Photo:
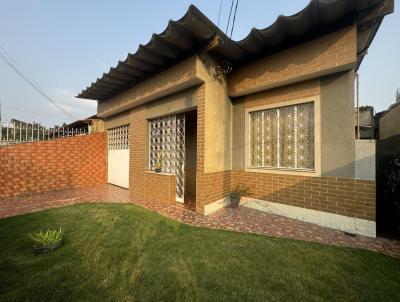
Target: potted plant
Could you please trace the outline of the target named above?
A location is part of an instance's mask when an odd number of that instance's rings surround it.
[[[34,251],[38,254],[48,253],[50,251],[54,250],[58,248],[62,245],[63,241],[63,233],[61,228],[58,230],[47,230],[46,232],[42,231],[34,233],[29,233],[27,236],[34,241],[34,246],[33,244]]]
[[[230,197],[231,207],[236,208],[237,208],[240,202],[242,196],[249,195],[251,194],[250,191],[249,187],[246,187],[242,185],[238,185],[233,192],[230,193]]]
[[[155,173],[160,173],[162,170],[163,161],[163,157],[162,153],[158,153],[156,157],[155,166],[154,164],[154,169]]]

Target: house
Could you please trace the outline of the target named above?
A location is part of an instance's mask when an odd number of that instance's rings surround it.
[[[75,121],[67,125],[62,126],[65,128],[67,128],[75,129],[79,132],[86,133],[93,133],[104,132],[105,130],[105,123],[103,119],[98,117],[97,115],[93,115],[84,119]]]
[[[395,103],[390,106],[388,110],[384,112],[384,113],[379,119],[379,139],[382,140],[390,138],[396,136],[400,135],[400,124],[399,120],[400,114],[400,97]]]
[[[354,134],[354,85],[355,75],[385,15],[393,12],[393,0],[358,1],[340,0],[321,1],[313,0],[301,12],[289,17],[281,16],[270,26],[261,30],[254,29],[241,41],[232,41],[193,5],[179,21],[170,21],[164,32],[153,35],[147,45],[140,45],[136,53],[132,54],[81,92],[77,97],[98,100],[97,115],[105,119],[108,132],[108,179],[110,183],[128,188],[132,199],[181,204],[202,214],[207,215],[227,205],[229,193],[238,185],[248,186],[252,194],[244,198],[244,206],[287,216],[354,233],[375,236],[375,179],[356,179],[356,142]],[[161,173],[154,173],[158,163],[163,167]]]
[[[357,138],[357,129],[359,126],[360,132],[359,139],[374,139],[374,108],[371,106],[362,106],[357,109],[355,109],[355,134]]]

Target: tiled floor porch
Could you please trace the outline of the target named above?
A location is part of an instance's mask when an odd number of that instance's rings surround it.
[[[400,258],[400,241],[378,238],[372,238],[360,236],[351,237],[340,231],[333,230],[316,225],[276,215],[269,214],[243,207],[237,209],[225,208],[207,217],[198,214],[182,207],[166,204],[143,201],[135,204],[157,212],[163,215],[181,222],[197,226],[219,229],[233,230],[259,234],[334,245],[368,249]],[[122,203],[131,203],[127,190],[110,185],[104,185],[95,187],[54,191],[48,193],[4,199],[0,199],[0,218],[11,216],[79,203],[101,202]]]

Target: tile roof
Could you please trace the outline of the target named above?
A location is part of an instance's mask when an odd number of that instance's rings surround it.
[[[311,0],[309,4],[301,11],[291,16],[279,16],[273,24],[263,29],[252,29],[248,36],[239,41],[234,41],[228,37],[195,6],[191,5],[185,15],[177,21],[170,20],[166,29],[161,34],[153,34],[149,42],[144,45],[140,45],[135,54],[129,53],[125,61],[119,61],[116,67],[111,68],[76,97],[104,101],[114,96],[188,56],[196,54],[217,36],[219,41],[218,45],[210,50],[212,54],[236,66],[288,48],[350,24],[357,24],[358,68],[385,15],[394,11],[394,0]]]

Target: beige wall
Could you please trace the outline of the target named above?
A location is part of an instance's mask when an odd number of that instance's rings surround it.
[[[125,125],[129,125],[130,121],[130,115],[129,111],[125,111],[125,112],[115,115],[109,117],[105,119],[106,123],[106,130],[121,126]]]
[[[379,139],[385,139],[391,137],[391,136],[400,135],[400,120],[399,122],[400,114],[400,105],[399,105],[394,108],[385,114],[379,121]]]
[[[319,123],[320,119],[320,93],[320,84],[319,79],[315,79],[282,87],[272,89],[249,95],[233,100],[233,124],[232,159],[233,170],[243,170],[247,168],[246,157],[248,150],[248,146],[246,120],[248,112],[265,108],[284,106],[301,102],[314,102],[315,115],[317,115],[315,119],[316,123],[315,132],[316,141],[315,172],[304,172],[308,175],[313,176],[320,174],[320,127]],[[270,173],[277,173],[290,174],[292,171],[287,171],[269,170]],[[293,172],[297,174],[305,174],[300,172]]]
[[[145,105],[146,111],[146,118],[149,119],[181,112],[190,110],[196,108],[197,104],[196,91],[193,87],[189,89],[185,90],[154,101]]]
[[[215,62],[209,57],[206,56],[198,60],[198,68],[200,77],[205,80],[205,129],[204,138],[205,150],[204,173],[230,170],[232,166],[231,158],[232,138],[232,104],[230,99],[227,94],[227,88],[226,79],[217,79],[214,75],[214,70]]]
[[[234,170],[241,170],[246,168],[246,125],[245,121],[246,112],[264,107],[285,105],[297,102],[310,100],[315,102],[315,145],[316,160],[315,167],[315,173],[307,173],[311,175],[346,177],[353,178],[355,169],[355,151],[354,126],[354,72],[350,71],[317,79],[273,89],[239,98],[233,101],[233,129],[232,152],[232,166]],[[290,171],[280,172],[290,174]]]
[[[323,176],[354,177],[355,165],[355,148],[354,125],[354,71],[341,73],[325,77],[320,79],[321,87],[321,166]]]

